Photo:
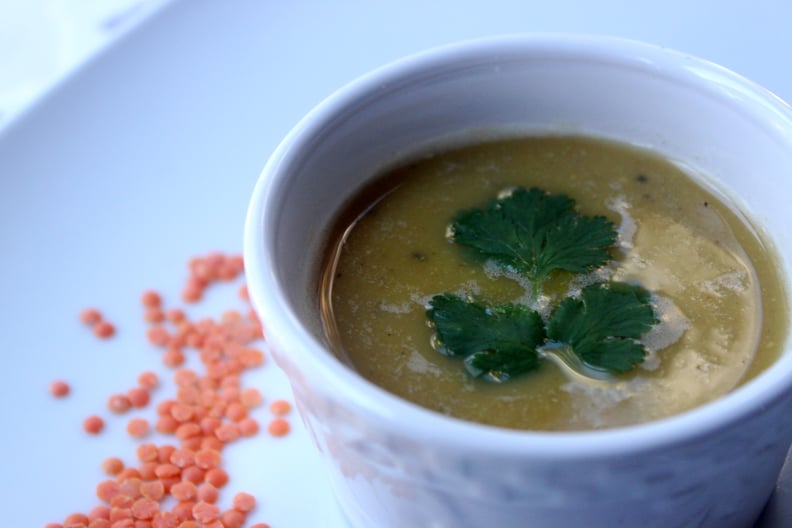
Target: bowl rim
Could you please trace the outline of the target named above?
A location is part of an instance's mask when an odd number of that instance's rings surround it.
[[[274,242],[264,226],[275,217],[279,203],[275,198],[288,183],[285,170],[295,161],[306,144],[347,108],[384,86],[395,84],[414,75],[474,57],[482,58],[512,53],[536,56],[572,56],[641,68],[656,74],[706,80],[706,86],[733,91],[749,102],[777,114],[788,121],[790,142],[792,148],[792,108],[768,90],[717,64],[674,50],[634,40],[606,36],[556,33],[500,35],[450,43],[413,54],[380,67],[352,81],[331,94],[305,115],[282,140],[265,165],[250,197],[244,231],[244,253],[248,286],[253,305],[258,310],[267,335],[278,341],[288,340],[289,355],[298,363],[308,361],[313,379],[324,379],[336,398],[349,403],[369,426],[396,431],[417,441],[473,452],[499,453],[504,456],[526,455],[551,457],[555,460],[616,456],[656,450],[715,433],[747,419],[759,410],[771,407],[792,393],[792,354],[789,334],[781,357],[756,377],[729,394],[685,412],[646,423],[603,430],[565,431],[535,431],[500,428],[445,416],[393,395],[344,366],[305,328],[291,308],[276,274],[272,271],[273,259],[266,249]],[[789,308],[789,277],[785,277],[787,285],[787,304]]]

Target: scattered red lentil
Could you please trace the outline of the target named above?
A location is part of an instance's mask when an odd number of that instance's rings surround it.
[[[102,320],[97,323],[93,327],[93,331],[96,336],[103,339],[111,337],[115,334],[115,326],[111,323],[107,321]]]
[[[271,413],[277,416],[284,416],[288,414],[291,410],[291,404],[285,400],[280,399],[272,402],[269,407]]]
[[[90,434],[98,434],[103,430],[104,426],[104,420],[100,417],[96,415],[89,415],[83,422],[83,427],[85,431]]]
[[[118,475],[124,468],[124,463],[120,458],[116,457],[110,457],[105,459],[102,463],[102,470],[108,475]]]
[[[216,467],[207,471],[204,478],[206,482],[210,484],[216,488],[220,488],[224,486],[228,481],[229,477],[227,473],[223,468]]]
[[[80,317],[80,321],[90,326],[94,325],[101,321],[103,317],[100,311],[94,308],[86,308],[81,312]]]
[[[145,436],[149,433],[150,426],[148,421],[144,418],[132,418],[127,424],[127,432],[132,436],[136,438],[141,438]]]
[[[241,436],[248,437],[254,436],[258,433],[260,429],[258,421],[252,418],[248,417],[243,419],[239,422],[239,431]]]
[[[290,432],[290,426],[289,422],[282,418],[274,418],[268,425],[268,430],[269,434],[275,437],[280,437],[284,436]]]
[[[214,504],[200,501],[194,505],[192,511],[194,519],[203,523],[207,523],[217,519],[220,514],[220,508]]]
[[[159,308],[147,308],[145,312],[144,317],[145,321],[149,323],[163,323],[166,319],[165,313]]]
[[[64,528],[72,528],[77,527],[81,525],[87,525],[89,521],[88,517],[86,515],[79,513],[73,513],[66,517],[64,521]]]
[[[181,481],[170,487],[170,493],[177,501],[187,501],[195,499],[197,494],[197,487],[194,482],[186,481]]]
[[[155,345],[159,346],[163,346],[167,345],[170,335],[167,330],[164,326],[156,325],[158,326],[151,326],[147,333],[147,337],[150,342]]]
[[[140,490],[141,495],[155,501],[159,501],[165,496],[165,490],[162,481],[154,480],[155,476],[152,472],[150,479],[145,482],[141,483]]]
[[[127,397],[132,405],[137,408],[141,408],[147,406],[150,400],[150,395],[147,389],[140,387],[134,387],[129,389],[127,393]]]
[[[127,411],[131,408],[132,404],[128,397],[123,394],[112,394],[108,399],[107,406],[109,410],[115,413],[123,413]]]
[[[143,306],[147,308],[159,308],[162,304],[162,299],[159,293],[153,290],[147,290],[142,293],[141,299]]]
[[[55,397],[60,398],[67,396],[70,392],[70,387],[68,383],[64,381],[60,380],[56,380],[51,382],[49,389],[50,393]]]
[[[151,371],[143,371],[138,377],[138,382],[139,386],[145,389],[150,390],[156,388],[159,382],[158,376],[155,372]]]
[[[235,509],[245,513],[252,511],[256,505],[256,501],[254,496],[245,492],[239,492],[234,496],[232,504]]]
[[[108,457],[102,463],[102,469],[110,478],[97,484],[96,495],[101,502],[87,517],[74,514],[66,518],[69,524],[51,523],[44,528],[241,528],[256,502],[254,496],[240,491],[233,498],[233,508],[222,510],[217,503],[221,488],[229,482],[229,475],[222,465],[224,447],[242,437],[251,437],[259,432],[259,423],[251,411],[265,400],[256,388],[241,386],[242,373],[264,364],[264,355],[252,342],[263,337],[260,321],[252,308],[227,310],[217,319],[190,320],[183,309],[164,305],[162,295],[153,289],[141,294],[149,342],[162,349],[161,362],[174,370],[173,378],[177,388],[176,396],[157,403],[154,426],[158,432],[174,437],[173,444],[141,443],[137,448],[137,461],[126,466],[119,457]],[[215,252],[190,260],[188,277],[182,289],[182,298],[188,302],[198,302],[212,285],[238,278],[244,271],[243,258]],[[137,386],[110,396],[106,404],[111,412],[120,413],[149,405],[154,389],[159,386],[159,376],[153,371],[144,371],[138,377]],[[80,319],[100,337],[111,337],[116,329],[98,310],[89,308],[81,312]],[[281,436],[289,432],[289,423],[281,417],[289,413],[292,406],[284,400],[275,400],[269,409],[276,418],[269,423],[270,435]],[[150,427],[147,419],[139,417],[127,421],[127,431],[134,437],[146,436]],[[87,432],[99,433],[105,424],[100,416],[95,415],[85,419],[83,426]],[[201,368],[182,368],[193,350]],[[238,297],[249,303],[247,287],[243,285],[238,288]],[[55,396],[63,390],[53,383],[49,389]],[[250,528],[269,528],[268,524],[258,523]]]
[[[242,528],[246,520],[246,516],[245,512],[235,509],[231,509],[226,511],[221,514],[221,524],[223,528]]]
[[[199,501],[207,502],[212,503],[216,502],[219,496],[219,492],[218,488],[207,482],[204,482],[199,485],[197,489],[197,497]]]

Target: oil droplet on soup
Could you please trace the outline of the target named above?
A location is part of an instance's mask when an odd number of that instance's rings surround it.
[[[609,428],[645,422],[676,414],[718,398],[761,372],[779,356],[787,332],[789,310],[776,257],[736,207],[669,161],[648,150],[598,139],[579,137],[527,137],[471,145],[427,156],[387,172],[361,192],[339,216],[328,245],[320,288],[324,326],[338,356],[367,379],[401,397],[432,410],[458,418],[508,428],[543,430],[575,430]],[[463,249],[447,240],[446,228],[457,211],[482,206],[503,190],[512,186],[537,187],[551,193],[564,193],[576,201],[581,214],[606,216],[618,226],[619,235],[609,272],[614,280],[636,282],[659,295],[661,325],[642,339],[651,355],[634,371],[606,384],[582,384],[548,361],[535,371],[500,384],[473,378],[462,366],[460,359],[445,356],[432,349],[433,329],[427,324],[426,309],[430,297],[446,292],[479,295],[496,302],[522,302],[526,297],[526,285],[505,273],[466,258]],[[578,277],[557,271],[544,285],[544,295],[559,300]]]

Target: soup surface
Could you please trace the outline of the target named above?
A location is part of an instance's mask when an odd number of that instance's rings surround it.
[[[407,400],[446,415],[501,427],[540,430],[574,430],[608,428],[644,422],[679,413],[719,397],[762,371],[780,354],[786,335],[789,310],[774,255],[735,207],[670,162],[650,151],[598,139],[579,137],[529,137],[476,144],[428,156],[385,173],[350,202],[333,231],[320,287],[325,328],[338,356],[370,381]],[[606,280],[638,283],[655,294],[653,304],[660,322],[640,339],[649,355],[635,370],[605,382],[577,378],[549,360],[533,371],[498,384],[469,374],[459,358],[443,355],[432,346],[434,330],[426,318],[430,298],[443,293],[480,297],[496,302],[551,304],[580,290],[582,284]],[[551,193],[564,193],[574,200],[580,214],[606,216],[619,230],[610,264],[586,276],[554,271],[535,298],[531,287],[514,274],[476,259],[446,237],[447,227],[458,211],[485,205],[504,190],[515,186],[536,187]]]

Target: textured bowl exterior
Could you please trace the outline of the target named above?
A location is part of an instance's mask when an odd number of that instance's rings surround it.
[[[319,320],[315,285],[323,238],[336,211],[367,179],[388,166],[425,150],[488,137],[530,133],[595,135],[653,148],[681,164],[736,201],[772,238],[787,277],[791,276],[792,244],[786,229],[788,189],[792,179],[792,110],[771,94],[718,66],[675,52],[629,41],[583,36],[537,35],[499,37],[449,46],[414,56],[377,70],[333,94],[300,122],[272,155],[253,194],[246,224],[245,251],[248,285],[274,357],[289,378],[300,413],[326,463],[328,477],[350,524],[356,528],[449,527],[545,527],[692,526],[743,527],[752,525],[771,492],[792,438],[792,353],[788,348],[770,369],[727,396],[684,414],[652,423],[606,431],[547,433],[504,430],[455,420],[420,408],[372,385],[330,354]]]

